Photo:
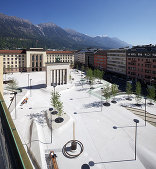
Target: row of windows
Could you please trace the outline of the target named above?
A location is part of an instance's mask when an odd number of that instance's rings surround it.
[[[55,54],[51,55],[47,55],[48,57],[51,56],[74,56],[72,55],[58,55],[60,54],[56,55],[58,54],[54,55]]]
[[[25,57],[25,55],[3,55],[3,57]]]

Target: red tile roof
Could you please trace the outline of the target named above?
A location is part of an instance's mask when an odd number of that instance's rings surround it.
[[[22,54],[26,52],[23,50],[0,50],[0,54]]]
[[[73,54],[73,52],[71,51],[46,51],[46,54]]]

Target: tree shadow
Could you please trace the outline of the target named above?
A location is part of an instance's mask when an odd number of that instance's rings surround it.
[[[31,119],[29,120],[34,119],[36,120],[34,121],[36,121],[40,124],[44,124],[45,120],[45,114],[37,113],[32,113],[28,115],[27,116]]]
[[[101,101],[97,101],[92,103],[86,104],[84,104],[84,107],[87,108],[91,108],[96,107],[97,108],[101,107]]]
[[[19,88],[21,89],[37,89],[46,88],[47,87],[46,84],[38,84],[36,85],[29,86],[21,87]]]

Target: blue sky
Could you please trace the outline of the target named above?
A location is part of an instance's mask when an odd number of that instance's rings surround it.
[[[34,24],[44,23],[48,22],[52,22],[63,28],[70,28],[82,33],[86,34],[90,36],[103,35],[107,35],[111,37],[116,37],[133,45],[151,44],[156,44],[156,0],[11,0],[3,0],[0,4],[0,12],[12,16],[16,16],[30,21]]]

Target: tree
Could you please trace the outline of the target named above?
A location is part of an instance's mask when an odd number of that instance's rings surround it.
[[[105,96],[106,102],[107,104],[108,102],[108,101],[111,96],[111,86],[110,88],[109,84],[106,84],[103,89],[102,91],[104,98]]]
[[[51,105],[58,111],[58,115],[61,116],[63,112],[63,104],[60,100],[60,94],[57,92],[54,93],[52,90],[51,97]]]
[[[115,97],[118,92],[118,86],[116,84],[112,84],[111,89],[111,93],[113,97],[113,100],[115,100]]]
[[[141,101],[141,86],[140,82],[136,82],[136,95],[135,99],[138,105]]]
[[[102,79],[103,79],[104,71],[102,71],[98,70],[98,77],[100,80],[100,84]]]
[[[132,93],[132,86],[130,82],[127,82],[126,87],[126,92],[128,96],[128,100],[130,100],[130,97]]]
[[[13,92],[13,90],[18,88],[18,84],[17,81],[13,78],[12,78],[8,81],[10,82],[6,85],[8,85],[7,88],[12,90]]]
[[[148,90],[147,88],[148,94],[148,98],[150,99],[150,103],[152,106],[153,103],[152,102],[155,98],[156,94],[155,93],[155,87],[153,86],[148,86]]]
[[[98,79],[98,69],[94,69],[93,76]]]
[[[89,78],[90,84],[91,85],[92,85],[94,80],[93,73],[92,69],[88,68],[90,69],[87,69],[86,76],[88,80]]]

